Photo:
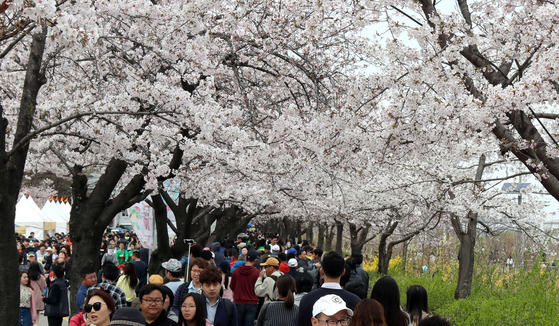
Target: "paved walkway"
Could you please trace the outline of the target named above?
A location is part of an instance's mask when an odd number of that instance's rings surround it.
[[[39,321],[38,326],[48,326],[48,322],[47,317],[44,316],[43,313],[40,313],[39,316]],[[68,326],[68,322],[69,318],[65,316],[62,325],[63,326]]]

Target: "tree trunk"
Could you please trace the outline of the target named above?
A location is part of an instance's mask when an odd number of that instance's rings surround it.
[[[324,240],[326,231],[326,227],[324,223],[320,223],[319,221],[318,226],[318,235],[317,244],[317,248],[324,248]]]
[[[342,221],[335,220],[336,230],[336,246],[335,251],[341,254],[342,254],[343,236],[343,228],[344,226]]]
[[[19,293],[19,282],[18,257],[16,249],[14,231],[15,208],[18,196],[14,196],[9,189],[1,187],[0,190],[0,218],[2,221],[0,228],[0,250],[2,253],[2,258],[3,262],[0,266],[0,276],[3,280],[0,284],[0,290],[3,294],[2,304],[0,306],[0,317],[5,323],[5,325],[18,325]],[[6,180],[6,174],[5,169],[2,169],[2,181]]]
[[[213,211],[210,215],[210,223],[203,233],[197,236],[197,242],[204,243],[208,246],[213,242],[223,240],[228,233],[232,237],[234,237],[240,233],[245,232],[248,224],[255,216],[247,213],[239,207],[233,206],[226,209]],[[213,222],[215,220],[217,220],[216,228],[214,232],[210,234],[209,227]]]
[[[391,249],[389,252],[388,247],[387,240],[389,235],[385,234],[382,234],[379,242],[378,251],[378,264],[377,273],[383,275],[389,274],[388,273],[389,261],[390,261],[391,255]]]
[[[460,244],[459,245],[459,252],[458,257],[459,261],[458,280],[457,287],[455,291],[455,299],[462,299],[468,297],[471,293],[471,289],[473,277],[474,263],[474,252],[476,240],[477,224],[477,214],[469,211],[468,216],[469,220],[468,225],[468,230],[459,237]]]
[[[408,243],[407,241],[403,243],[403,251],[402,255],[403,259],[402,271],[406,271],[407,262],[408,248]]]
[[[151,196],[151,205],[154,210],[154,217],[157,234],[157,241],[158,245],[156,250],[152,252],[149,263],[148,270],[150,275],[158,274],[161,270],[161,263],[171,258],[171,252],[169,244],[169,238],[167,228],[167,211],[165,203],[159,194]]]
[[[350,242],[351,254],[361,254],[363,250],[364,245],[374,239],[374,236],[367,238],[371,224],[367,223],[363,225],[358,227],[357,224],[348,222],[349,227],[350,231]]]
[[[17,252],[16,252],[14,232],[15,208],[21,187],[30,140],[27,138],[31,129],[36,109],[36,102],[39,91],[46,81],[45,77],[41,70],[42,61],[46,42],[47,27],[43,24],[41,32],[34,34],[29,49],[29,55],[18,115],[17,128],[11,127],[16,130],[14,137],[11,156],[7,155],[6,141],[8,121],[4,116],[4,110],[0,105],[0,178],[1,182],[0,193],[0,217],[1,221],[0,232],[0,250],[2,254],[3,264],[0,264],[0,292],[4,294],[0,310],[0,319],[3,325],[18,325],[19,297],[19,278]]]
[[[144,199],[150,191],[142,192],[145,182],[142,174],[135,175],[131,180],[115,197],[111,196],[128,166],[126,162],[113,158],[109,163],[104,173],[99,179],[89,197],[87,195],[88,186],[87,179],[81,166],[75,166],[73,172],[73,181],[72,185],[73,199],[72,209],[70,215],[70,236],[72,243],[72,266],[70,278],[71,290],[70,296],[71,302],[75,302],[77,291],[81,283],[80,270],[86,266],[98,267],[98,255],[102,237],[108,225],[119,212]],[[77,313],[76,308],[72,303],[71,308],[73,314]]]
[[[309,244],[313,244],[314,242],[314,241],[313,222],[309,220],[308,222],[307,220],[307,226],[305,232],[305,237]]]
[[[158,236],[158,248],[152,255],[149,268],[149,273],[159,273],[161,269],[161,262],[165,261],[171,258],[179,259],[186,254],[188,248],[183,240],[191,238],[203,246],[209,245],[212,241],[222,240],[229,233],[232,237],[245,230],[246,226],[253,216],[245,213],[239,208],[234,206],[224,209],[216,209],[212,207],[198,207],[198,199],[185,199],[180,193],[178,199],[178,204],[173,201],[166,191],[160,189],[160,196],[153,197],[153,206],[156,211],[155,217]],[[171,225],[176,234],[176,239],[173,247],[169,247],[167,227],[170,222],[167,217],[165,202],[175,214],[176,225]],[[217,220],[216,228],[214,232],[210,234],[210,230],[212,223]],[[161,197],[166,201],[161,201]]]
[[[462,224],[458,216],[456,215],[451,216],[451,223],[460,243],[459,246],[459,253],[458,257],[459,261],[458,281],[456,290],[455,291],[455,299],[462,299],[468,297],[471,293],[471,289],[473,277],[474,261],[474,253],[477,231],[478,214],[471,211],[469,211],[466,216],[467,220],[466,230],[462,230]],[[478,186],[483,174],[485,166],[485,155],[481,155],[479,159],[478,168],[476,173],[474,186]]]
[[[323,248],[324,252],[328,252],[333,250],[334,239],[335,235],[335,224],[331,224],[333,225],[325,225],[324,244]]]

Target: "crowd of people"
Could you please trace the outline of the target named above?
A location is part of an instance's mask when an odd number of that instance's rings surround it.
[[[20,323],[24,326],[32,326],[42,312],[48,319],[49,326],[61,325],[63,317],[68,317],[71,305],[79,312],[69,319],[69,326],[145,325],[156,326],[191,326],[195,325],[236,326],[283,326],[287,325],[308,326],[312,325],[347,326],[443,326],[451,324],[444,319],[429,313],[427,291],[420,284],[408,287],[405,310],[400,303],[400,291],[395,280],[386,275],[375,282],[369,295],[369,275],[362,267],[363,255],[355,254],[345,260],[339,252],[324,252],[306,241],[296,244],[292,241],[282,242],[276,235],[240,234],[235,238],[213,243],[205,248],[198,244],[190,244],[186,255],[179,260],[172,258],[162,263],[160,274],[147,275],[149,252],[143,248],[134,234],[107,232],[100,246],[99,257],[100,271],[89,265],[80,270],[81,283],[74,302],[69,302],[68,292],[72,245],[67,235],[59,234],[40,240],[35,239],[33,234],[17,237],[17,247],[20,254]]]

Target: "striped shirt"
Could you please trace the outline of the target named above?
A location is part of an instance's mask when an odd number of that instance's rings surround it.
[[[286,307],[283,301],[270,301],[272,302],[265,303],[262,307],[257,320],[257,326],[278,326],[295,325],[297,320],[298,313],[299,307],[295,305],[290,309]]]

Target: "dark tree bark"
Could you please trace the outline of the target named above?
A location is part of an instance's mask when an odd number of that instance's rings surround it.
[[[317,247],[323,249],[324,249],[325,243],[325,238],[327,230],[327,225],[326,225],[323,223],[318,222],[318,230]]]
[[[385,275],[388,273],[389,261],[390,261],[394,246],[408,241],[429,227],[434,220],[435,222],[433,228],[438,224],[440,220],[441,212],[438,211],[434,213],[426,220],[424,224],[409,232],[403,235],[399,238],[395,240],[389,241],[389,237],[393,235],[402,218],[396,210],[394,213],[398,218],[394,220],[392,219],[388,221],[386,228],[381,232],[378,249],[379,259],[377,273]]]
[[[335,251],[341,254],[342,254],[343,236],[343,229],[344,225],[342,221],[340,220],[335,220],[336,234],[336,244]]]
[[[295,238],[300,238],[300,237],[303,232],[300,221],[292,219],[288,217],[284,217],[281,221],[281,228],[280,238],[285,242]]]
[[[149,273],[159,273],[161,270],[161,262],[165,261],[171,258],[179,259],[187,253],[188,246],[184,242],[185,239],[193,238],[195,242],[205,246],[209,245],[212,241],[221,241],[227,234],[234,236],[241,232],[245,231],[247,225],[254,216],[246,213],[241,209],[235,206],[224,209],[218,208],[198,206],[198,199],[186,199],[179,194],[178,203],[175,203],[166,191],[160,189],[160,195],[152,196],[152,204],[156,212],[155,217],[158,236],[158,249],[152,254],[149,267]],[[177,236],[173,247],[169,247],[167,226],[171,226]],[[166,203],[174,213],[176,221],[176,225],[174,225],[168,220],[165,205]],[[210,234],[210,226],[216,221],[216,228],[214,232]]]
[[[75,166],[73,172],[73,182],[72,186],[73,198],[72,209],[70,215],[70,237],[73,245],[72,266],[70,278],[71,284],[71,302],[75,302],[76,294],[81,282],[79,271],[86,266],[93,266],[98,269],[98,254],[103,234],[110,223],[117,213],[144,199],[150,191],[143,191],[145,183],[143,175],[139,174],[133,177],[130,181],[115,197],[111,198],[116,186],[126,170],[128,164],[121,160],[112,158],[103,174],[98,180],[91,194],[87,196],[88,185],[87,178],[83,173],[82,167]],[[75,308],[72,304],[72,314],[76,313]]]
[[[336,227],[335,229],[335,224],[329,225],[325,224],[324,244],[323,248],[324,252],[332,251],[333,249],[334,241],[335,237],[335,233]]]
[[[254,218],[254,215],[248,213],[236,206],[234,206],[224,209],[219,209],[211,213],[210,219],[212,224],[214,219],[218,221],[214,232],[210,234],[208,228],[201,236],[197,236],[197,239],[202,243],[206,243],[208,246],[211,242],[223,240],[226,235],[235,236],[240,233],[246,231],[247,224]]]
[[[305,235],[306,231],[305,225],[302,221],[298,220],[297,219],[295,229],[293,230],[294,238],[296,238],[296,242],[300,242],[304,235]],[[294,246],[296,244],[295,242]]]
[[[392,235],[399,223],[399,221],[394,221],[389,224],[387,229],[382,233],[379,241],[378,250],[379,259],[377,272],[384,275],[388,274],[389,261],[390,261],[394,244],[388,242],[388,238]]]
[[[371,228],[371,224],[367,222],[361,225],[357,225],[356,223],[352,223],[348,222],[349,227],[350,231],[350,245],[352,254],[361,254],[363,250],[364,245],[373,240],[375,236],[367,237]]]
[[[455,291],[455,299],[462,299],[468,297],[471,293],[471,289],[473,277],[474,263],[474,252],[476,241],[477,219],[478,217],[476,213],[470,212],[467,215],[468,222],[467,223],[467,229],[465,232],[461,231],[461,227],[460,222],[457,217],[452,217],[452,224],[458,237],[460,242],[458,258],[459,262],[458,278],[457,287]]]
[[[162,263],[170,258],[179,258],[173,256],[169,244],[168,246],[169,238],[167,228],[167,211],[165,203],[160,195],[152,195],[151,198],[150,204],[154,210],[154,219],[157,232],[157,249],[153,251],[150,257],[148,269],[148,273],[151,275],[159,274],[161,270],[161,263]]]
[[[0,319],[3,325],[17,325],[19,306],[19,285],[18,262],[15,244],[14,228],[15,208],[20,190],[27,156],[29,148],[29,141],[27,137],[32,127],[33,118],[35,114],[37,97],[41,87],[45,84],[46,80],[41,68],[46,41],[47,27],[43,26],[41,31],[33,35],[29,55],[18,116],[17,125],[11,152],[6,151],[6,138],[8,130],[8,121],[4,116],[3,109],[0,104],[0,181],[2,185],[0,189],[0,217],[1,221],[0,230],[0,250],[2,254],[3,264],[0,264],[0,290],[3,294],[3,300],[0,306]]]
[[[152,196],[152,206],[155,211],[155,219],[158,237],[158,249],[152,253],[148,269],[150,273],[155,274],[161,272],[161,263],[171,258],[179,259],[185,254],[187,247],[183,240],[191,237],[192,220],[196,211],[196,206],[197,200],[188,200],[179,195],[178,203],[175,203],[166,191],[160,189],[160,194]],[[167,226],[170,226],[176,234],[176,239],[174,245],[170,248],[168,237]],[[176,220],[176,225],[173,225],[167,216],[166,205],[172,210]]]
[[[307,221],[307,226],[305,230],[305,236],[307,240],[310,244],[313,244],[314,242],[314,237],[313,226],[314,224],[311,220]]]
[[[466,215],[466,228],[464,231],[460,218],[456,215],[451,215],[451,223],[459,241],[459,252],[458,256],[459,262],[458,280],[457,287],[455,291],[455,299],[462,299],[468,297],[471,293],[471,289],[473,277],[474,263],[474,251],[476,242],[478,218],[478,214],[470,211]],[[476,173],[474,186],[479,186],[480,181],[482,178],[485,166],[485,155],[481,155],[478,164],[478,168]]]

